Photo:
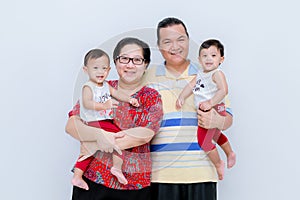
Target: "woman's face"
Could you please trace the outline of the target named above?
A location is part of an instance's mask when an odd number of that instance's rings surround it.
[[[121,55],[121,58],[117,59],[115,65],[121,81],[126,84],[133,84],[140,83],[143,75],[146,69],[146,67],[147,63],[143,62],[141,63],[143,64],[133,64],[137,61],[141,59],[144,59],[143,54],[143,49],[139,46],[135,44],[129,44],[124,46],[121,50],[119,55],[117,56],[120,57]],[[124,60],[126,61],[127,60],[128,62],[128,58],[130,59],[128,63],[124,62]]]

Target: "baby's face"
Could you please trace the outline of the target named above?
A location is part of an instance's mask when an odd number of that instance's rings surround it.
[[[224,57],[222,56],[221,55],[220,50],[218,50],[216,46],[210,46],[210,47],[206,49],[202,49],[200,53],[199,58],[198,58],[200,63],[202,67],[204,72],[208,72],[218,68],[219,65],[224,61]]]
[[[110,67],[109,63],[109,59],[105,56],[100,57],[95,59],[89,59],[87,65],[88,66],[84,66],[84,71],[87,72],[88,75],[90,80],[91,81],[101,86],[102,86],[109,73]]]

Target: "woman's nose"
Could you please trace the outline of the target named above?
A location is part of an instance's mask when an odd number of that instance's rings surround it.
[[[129,63],[128,62],[126,66],[130,68],[135,67],[134,63],[133,65],[133,60],[130,60]]]

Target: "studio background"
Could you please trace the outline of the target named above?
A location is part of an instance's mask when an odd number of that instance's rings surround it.
[[[114,43],[109,47],[109,42],[125,34],[140,34],[143,30],[150,34],[156,27],[158,22],[165,17],[174,16],[183,20],[188,29],[192,43],[197,48],[206,38],[219,38],[225,44],[225,61],[222,67],[226,74],[230,89],[231,105],[234,112],[234,124],[226,132],[237,155],[237,164],[233,169],[225,171],[225,180],[218,183],[218,200],[281,199],[296,199],[300,176],[297,149],[299,134],[299,99],[299,56],[300,32],[297,21],[300,17],[297,0],[276,1],[266,0],[239,1],[235,0],[219,1],[194,1],[190,0],[180,1],[169,0],[163,1],[143,1],[57,0],[46,1],[30,0],[13,0],[0,3],[0,58],[1,73],[0,86],[1,96],[0,100],[1,110],[1,151],[0,182],[1,199],[52,200],[62,200],[71,199],[71,169],[79,153],[79,143],[64,132],[68,112],[75,102],[77,84],[82,80],[81,71],[84,54],[92,48],[101,46],[113,49]],[[152,55],[159,60],[159,53],[154,50]],[[156,36],[143,36],[154,40]],[[116,74],[112,72],[110,78],[116,78]],[[191,52],[190,59],[192,55],[197,52]]]

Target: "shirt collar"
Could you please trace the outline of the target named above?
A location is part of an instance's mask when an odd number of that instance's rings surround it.
[[[156,71],[156,76],[166,76],[167,71],[165,67],[165,61],[164,63],[157,66]],[[191,61],[188,67],[188,76],[195,75],[196,75],[199,69],[199,67],[196,67],[198,66],[193,63]]]

